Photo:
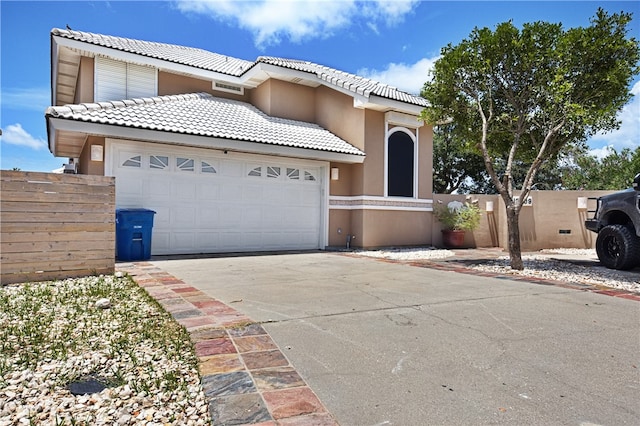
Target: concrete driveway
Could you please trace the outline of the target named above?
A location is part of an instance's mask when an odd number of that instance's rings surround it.
[[[333,253],[307,253],[297,254],[165,260],[154,259],[151,263],[260,322],[341,425],[458,425],[462,424],[609,425],[640,424],[640,302],[553,286],[416,267]]]

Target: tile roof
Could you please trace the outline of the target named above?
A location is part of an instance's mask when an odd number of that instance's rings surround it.
[[[307,61],[262,56],[258,58],[257,63],[265,63],[277,66],[315,74],[318,78],[331,84],[348,90],[354,93],[368,97],[372,94],[385,98],[421,106],[428,106],[426,99],[401,91],[394,87],[366,78]]]
[[[241,76],[251,68],[258,64],[263,63],[313,74],[319,79],[329,84],[349,90],[353,93],[368,97],[372,94],[384,98],[419,106],[428,106],[425,99],[402,91],[394,87],[369,79],[307,61],[261,56],[254,62],[231,57],[196,48],[103,35],[86,32],[58,29],[52,29],[51,34],[57,36],[158,59],[237,77]]]
[[[131,53],[162,60],[234,76],[239,76],[255,64],[253,62],[210,52],[202,49],[162,43],[145,41],[78,31],[53,28],[51,34],[56,36]]]
[[[362,151],[316,124],[268,116],[252,105],[244,102],[215,97],[204,92],[184,95],[173,95],[139,99],[49,107],[44,116],[93,123],[122,126],[126,127],[236,140],[364,156]]]

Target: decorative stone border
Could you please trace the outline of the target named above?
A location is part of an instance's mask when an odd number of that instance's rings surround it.
[[[209,410],[213,424],[273,426],[277,425],[304,426],[334,426],[339,425],[300,376],[262,326],[239,312],[147,262],[116,264],[116,269],[127,273],[159,303],[189,332],[198,360],[202,386],[209,405]]]

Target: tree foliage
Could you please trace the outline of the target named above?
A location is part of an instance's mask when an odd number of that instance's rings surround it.
[[[463,141],[455,135],[455,124],[445,124],[434,127],[433,148],[433,165],[434,169],[433,180],[433,191],[440,194],[461,193],[470,193],[477,183],[485,179],[485,169],[482,156],[476,151],[469,149]]]
[[[561,24],[542,22],[525,24],[521,30],[509,22],[499,24],[494,31],[487,28],[477,28],[458,45],[448,45],[442,49],[441,58],[435,63],[432,78],[424,85],[422,94],[431,105],[423,111],[423,118],[430,123],[451,122],[455,124],[455,135],[481,153],[487,173],[506,206],[509,246],[512,269],[523,269],[518,224],[519,213],[537,174],[546,163],[558,158],[568,146],[578,146],[599,131],[609,131],[618,127],[617,114],[631,97],[628,89],[634,75],[638,73],[640,46],[636,40],[627,36],[631,13],[610,14],[599,9],[590,26],[564,30]],[[519,163],[528,166],[521,182],[516,182],[515,168]],[[513,191],[519,187],[525,193],[514,202]],[[500,161],[504,161],[504,170],[497,169]]]
[[[566,165],[562,171],[562,183],[564,189],[583,190],[619,190],[629,188],[635,175],[640,172],[640,146],[633,150],[627,148],[623,149],[619,152],[612,148],[609,149],[607,157],[599,158],[589,155],[577,156],[571,163]]]

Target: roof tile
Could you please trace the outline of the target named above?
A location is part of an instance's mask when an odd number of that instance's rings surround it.
[[[253,62],[210,52],[203,49],[187,47],[177,45],[131,39],[63,29],[53,29],[50,34],[62,37],[127,52],[233,76],[240,77],[251,68],[259,63],[263,63],[313,74],[319,79],[350,91],[367,97],[373,94],[377,96],[419,106],[427,106],[426,100],[418,96],[401,91],[396,88],[373,80],[307,61],[266,56],[262,56]]]
[[[206,92],[193,94],[164,96],[115,102],[107,102],[51,107],[47,109],[45,116],[85,122],[99,123],[137,128],[230,139],[251,141],[260,143],[357,155],[365,155],[362,151],[328,131],[315,124],[311,123],[268,116],[249,103],[214,97]]]
[[[185,65],[229,75],[238,76],[252,66],[253,62],[226,56],[201,49],[162,43],[145,41],[78,31],[53,28],[50,34],[62,37],[122,51]]]

